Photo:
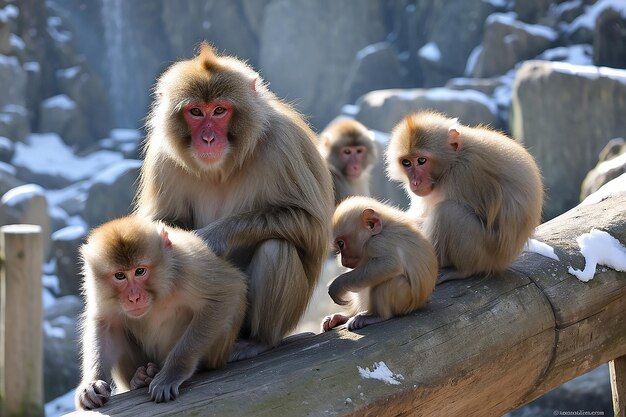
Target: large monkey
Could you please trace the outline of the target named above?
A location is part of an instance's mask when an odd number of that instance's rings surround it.
[[[356,120],[347,119],[333,123],[324,130],[320,135],[319,149],[327,164],[332,176],[335,194],[335,203],[337,204],[347,197],[357,195],[370,196],[370,173],[376,163],[378,156],[377,148],[373,138],[373,133]]]
[[[330,239],[330,223],[333,207],[332,185],[330,175],[316,147],[316,137],[305,122],[294,110],[271,93],[255,71],[237,58],[217,55],[210,45],[203,42],[195,59],[176,62],[158,80],[155,101],[147,123],[148,133],[136,207],[137,214],[189,229],[196,229],[218,255],[226,256],[247,272],[249,282],[247,315],[241,335],[246,341],[239,342],[233,355],[234,360],[252,356],[279,343],[282,337],[295,327],[306,307],[319,277]]]
[[[82,381],[76,392],[76,405],[78,409],[92,409],[102,406],[111,394],[111,379],[119,392],[148,385],[152,400],[159,402],[176,398],[180,384],[189,378],[199,366],[210,369],[224,366],[228,359],[244,318],[246,298],[246,277],[241,271],[213,254],[202,239],[194,233],[133,217],[126,217],[106,223],[94,230],[81,250],[84,267],[83,291],[86,297],[86,308],[82,320]]]
[[[452,268],[456,271],[445,269],[441,281],[483,273],[491,274],[503,271],[519,254],[535,228],[540,223],[543,200],[543,186],[540,172],[534,159],[523,146],[502,134],[485,127],[467,127],[439,113],[421,112],[409,115],[393,129],[386,155],[388,172],[391,178],[405,183],[412,200],[411,209],[421,209],[424,230],[434,245],[441,268]]]
[[[435,287],[438,269],[437,260],[433,247],[421,233],[416,222],[404,212],[367,197],[352,197],[343,201],[337,208],[333,217],[334,243],[336,250],[340,253],[343,266],[353,269],[337,277],[329,287],[329,295],[338,304],[348,306],[350,311],[348,315],[338,313],[325,317],[322,323],[322,330],[327,331],[341,324],[348,323],[348,329],[353,330],[397,316],[405,315],[424,305]]]

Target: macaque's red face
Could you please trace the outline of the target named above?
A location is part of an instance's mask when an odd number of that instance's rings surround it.
[[[366,159],[368,150],[366,146],[360,145],[356,146],[340,146],[338,149],[339,157],[344,164],[343,172],[346,177],[355,179],[360,177],[363,167],[363,161]]]
[[[152,302],[152,297],[147,290],[147,286],[150,280],[151,271],[149,267],[144,265],[140,265],[128,270],[119,270],[110,274],[109,280],[118,293],[119,300],[123,310],[129,317],[138,318],[147,313],[151,306]]]
[[[191,132],[191,149],[195,158],[202,163],[209,165],[220,161],[229,152],[228,132],[230,120],[232,116],[234,107],[229,101],[221,100],[222,101],[200,102],[193,102],[186,105],[183,110],[184,118]]]
[[[429,195],[433,190],[435,186],[435,183],[432,177],[432,165],[431,158],[426,154],[414,154],[400,157],[399,162],[406,173],[411,191],[415,194],[422,197]]]
[[[346,235],[342,235],[335,238],[334,243],[335,248],[341,256],[341,262],[344,267],[351,268],[356,268],[361,261],[362,255],[363,245],[358,243],[358,239],[355,239],[354,236]]]

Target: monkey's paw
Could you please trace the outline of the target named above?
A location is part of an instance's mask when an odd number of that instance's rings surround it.
[[[89,410],[101,407],[107,402],[111,395],[111,389],[110,384],[102,380],[98,380],[84,384],[78,387],[76,391],[75,402],[77,409],[82,409]]]
[[[347,322],[349,317],[340,313],[335,313],[324,318],[321,324],[322,331],[325,332],[330,330],[338,326]]]
[[[130,389],[132,390],[149,386],[156,374],[158,373],[159,369],[155,363],[149,362],[146,366],[142,366],[137,369],[130,382]]]
[[[179,394],[179,388],[185,378],[174,376],[161,371],[155,376],[149,386],[149,393],[152,400],[158,403],[161,402],[167,402],[176,399]]]
[[[347,323],[348,330],[357,330],[372,324],[377,323],[384,320],[378,316],[369,314],[366,312],[360,312],[353,317],[348,320]]]

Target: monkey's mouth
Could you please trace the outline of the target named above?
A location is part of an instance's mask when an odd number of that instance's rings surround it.
[[[134,318],[140,318],[145,315],[148,311],[149,307],[145,306],[144,307],[140,307],[132,309],[126,309],[126,313],[129,317]]]
[[[423,182],[415,186],[411,185],[411,191],[415,194],[421,197],[424,197],[428,195],[434,190],[435,184],[433,181],[426,183]]]
[[[341,262],[344,267],[351,268],[356,268],[359,262],[359,258],[357,257],[350,257],[342,256]]]

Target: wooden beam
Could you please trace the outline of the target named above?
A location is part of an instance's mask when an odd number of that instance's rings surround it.
[[[626,356],[622,356],[609,362],[610,377],[614,412],[614,417],[626,417]]]

